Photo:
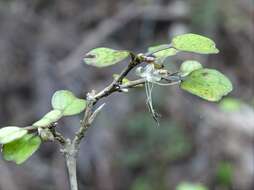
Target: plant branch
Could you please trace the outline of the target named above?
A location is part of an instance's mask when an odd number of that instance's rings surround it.
[[[126,68],[123,69],[123,70],[115,80],[108,86],[94,96],[95,102],[96,102],[102,98],[108,96],[114,92],[119,91],[119,85],[121,85],[123,78],[125,78],[131,70],[141,63],[142,63],[142,59],[138,56],[137,56],[132,53],[131,54],[131,61]]]
[[[127,86],[122,85],[122,81],[124,77],[128,75],[129,72],[135,67],[142,62],[139,58],[139,57],[131,53],[131,61],[128,65],[112,83],[105,88],[100,92],[96,94],[94,90],[91,92],[87,94],[87,106],[84,115],[83,119],[81,120],[81,124],[79,130],[72,141],[68,139],[64,142],[64,151],[66,162],[66,164],[69,176],[70,186],[71,190],[78,190],[77,176],[76,165],[77,155],[80,147],[80,143],[84,136],[86,131],[88,129],[98,113],[99,113],[103,106],[103,105],[98,108],[96,109],[98,110],[93,111],[93,109],[96,103],[102,98],[108,96],[114,92],[118,91],[123,87],[129,87]],[[140,81],[138,83],[134,83],[131,85],[136,85],[140,83]]]
[[[95,93],[93,91],[92,94],[88,93],[87,98],[87,105],[83,119],[81,121],[81,125],[79,130],[76,134],[73,140],[73,143],[75,147],[78,151],[79,147],[79,145],[82,139],[83,138],[86,131],[89,127],[91,123],[90,124],[90,120],[89,122],[91,116],[93,112],[93,108],[95,101],[92,97],[89,96],[91,96]]]
[[[73,190],[78,190],[77,175],[77,169],[76,165],[77,159],[77,155],[78,151],[75,146],[71,141],[70,139],[67,139],[65,144],[64,147],[64,153],[65,157],[66,165],[68,172],[69,179],[70,185],[70,189]]]
[[[142,79],[133,80],[135,81],[130,81],[127,83],[123,84],[118,87],[120,87],[120,91],[123,89],[134,88],[145,83],[146,79],[144,78],[140,78]]]
[[[93,116],[97,115],[93,110],[94,105],[101,99],[104,97],[108,96],[113,93],[120,90],[121,89],[121,85],[123,78],[127,76],[130,71],[135,67],[143,61],[137,56],[132,53],[130,53],[131,57],[131,60],[127,67],[123,69],[123,70],[115,80],[109,85],[101,91],[95,95],[95,91],[93,91],[87,95],[87,101],[88,101],[84,116],[81,122],[81,125],[79,130],[76,134],[74,139],[73,142],[74,143],[76,148],[78,149],[82,138],[84,137],[84,134],[91,124],[94,118]],[[90,118],[93,117],[93,119]]]
[[[89,121],[90,125],[94,120],[98,114],[99,114],[102,109],[106,104],[104,103],[98,107],[92,114],[90,117]]]
[[[80,147],[80,143],[84,136],[87,130],[91,125],[91,124],[104,105],[102,105],[93,112],[94,107],[99,100],[110,95],[115,92],[122,92],[126,89],[136,87],[145,83],[147,79],[143,78],[136,80],[127,82],[129,83],[122,84],[122,80],[128,75],[130,71],[143,62],[145,59],[153,54],[153,52],[151,53],[136,55],[130,52],[131,60],[127,67],[125,67],[119,75],[113,80],[114,81],[101,91],[96,94],[94,90],[90,93],[87,94],[87,105],[79,130],[71,142],[68,138],[65,142],[65,147],[64,151],[65,153],[66,163],[68,171],[71,190],[78,190],[76,168],[76,160],[78,152]]]
[[[110,95],[115,92],[122,92],[124,89],[133,88],[143,84],[147,81],[146,80],[145,78],[138,79],[133,81],[129,81],[128,83],[122,84],[122,80],[127,76],[130,71],[138,65],[142,63],[146,57],[146,56],[150,56],[155,52],[149,52],[151,53],[146,53],[146,55],[140,54],[142,55],[136,55],[132,53],[130,53],[131,57],[131,61],[126,68],[123,69],[123,70],[113,82],[97,94],[96,95],[94,91],[91,92],[93,93],[88,93],[87,98],[88,103],[87,106],[79,131],[77,132],[73,141],[77,150],[79,147],[79,145],[81,141],[84,136],[84,134],[91,124],[97,114],[98,109],[94,112],[93,113],[93,108],[96,103],[101,99]],[[171,45],[168,46],[156,51],[157,52],[171,47]]]
[[[66,143],[66,139],[65,138],[61,133],[57,132],[55,128],[57,127],[57,123],[54,123],[48,126],[41,127],[35,126],[28,126],[23,128],[27,130],[30,132],[34,132],[38,131],[38,128],[44,128],[44,129],[48,128],[54,137],[54,139],[58,141],[61,145],[64,145]]]
[[[54,139],[58,141],[61,145],[65,145],[66,144],[66,140],[64,136],[60,133],[58,132],[53,128],[50,130],[54,137]]]

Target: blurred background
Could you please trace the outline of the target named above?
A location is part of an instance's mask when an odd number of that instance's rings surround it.
[[[234,86],[233,92],[219,103],[210,103],[180,90],[178,86],[166,87],[155,87],[153,91],[154,108],[162,115],[159,128],[157,127],[145,104],[146,97],[143,89],[130,90],[129,94],[115,94],[109,98],[102,100],[99,104],[106,102],[106,105],[94,124],[88,131],[85,139],[82,144],[78,160],[78,171],[80,190],[241,190],[254,190],[254,12],[254,0],[248,0],[92,0],[0,0],[0,126],[14,125],[19,126],[28,126],[50,110],[50,100],[54,91],[61,89],[72,90],[77,96],[84,97],[91,89],[100,90],[112,80],[112,74],[119,72],[127,62],[103,69],[93,68],[82,63],[82,56],[92,48],[104,46],[116,49],[129,49],[135,52],[146,52],[148,46],[169,42],[172,37],[179,34],[190,32],[208,36],[214,40],[220,50],[220,54],[208,56],[183,53],[166,60],[166,66],[173,71],[177,69],[184,59],[194,59],[200,61],[207,67],[218,69],[230,78]],[[0,160],[0,190],[69,190],[64,160],[56,143],[45,143],[26,163],[20,166]],[[59,123],[59,130],[71,138],[78,128],[80,117],[63,118]]]

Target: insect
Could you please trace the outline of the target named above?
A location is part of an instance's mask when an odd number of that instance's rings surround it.
[[[177,72],[172,74],[170,74],[168,70],[164,69],[156,69],[154,64],[149,64],[144,67],[138,67],[136,70],[136,74],[141,77],[146,79],[145,84],[146,97],[146,101],[149,111],[152,115],[153,118],[156,122],[159,127],[159,120],[160,114],[157,113],[154,109],[152,99],[152,92],[154,85],[155,84],[163,86],[172,85],[179,83],[181,80],[181,78],[177,75],[178,73]],[[165,82],[160,82],[163,81]]]

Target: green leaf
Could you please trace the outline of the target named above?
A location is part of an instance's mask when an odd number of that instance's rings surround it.
[[[19,139],[4,145],[3,146],[2,150],[3,156],[4,159],[8,161],[13,161],[17,164],[21,164],[27,160],[39,147],[41,143],[41,139],[37,136],[35,136],[32,134],[28,134]]]
[[[116,64],[117,63],[123,60],[129,56],[129,52],[127,51],[123,51],[115,50],[108,48],[100,47],[102,48],[98,48],[94,49],[87,53],[84,59],[85,63],[86,63],[89,65],[95,66],[98,67],[105,67]]]
[[[64,116],[68,116],[75,115],[80,113],[85,109],[86,105],[86,101],[83,99],[77,99],[79,98],[75,99],[72,103],[73,104],[71,104],[64,109],[63,114]]]
[[[40,127],[48,126],[53,123],[59,120],[63,115],[62,111],[58,110],[53,110],[48,113],[41,119],[33,124],[33,126]]]
[[[176,190],[208,190],[206,187],[200,184],[191,183],[187,182],[183,182],[179,184],[176,188]]]
[[[181,76],[186,76],[195,70],[200,69],[203,67],[198,61],[192,60],[188,60],[186,61],[185,61],[181,64],[180,69]]]
[[[220,102],[219,107],[222,111],[227,112],[235,112],[240,111],[241,108],[244,104],[241,100],[234,98],[227,97],[229,98],[225,98]]]
[[[65,90],[56,91],[52,98],[52,106],[55,110],[59,110],[62,112],[63,116],[69,116],[78,114],[82,112],[86,107],[86,100],[77,98],[72,92]]]
[[[172,41],[172,46],[178,50],[182,51],[193,52],[203,54],[216,54],[220,51],[216,48],[215,42],[210,39],[206,37],[200,35],[194,34],[188,33],[190,34],[185,34],[174,37]]]
[[[231,92],[233,88],[231,83],[228,78],[218,71],[217,70],[209,69],[199,69],[192,72],[192,73],[187,76],[183,82],[181,82],[180,86],[182,89],[187,91],[204,99],[210,101],[218,101],[224,96]]]
[[[171,56],[176,55],[178,51],[174,48],[168,48],[169,46],[169,44],[164,44],[160,45],[154,46],[148,48],[148,53],[151,53],[162,62],[168,57]],[[155,53],[152,52],[157,52]]]
[[[27,130],[26,130],[23,128],[21,128],[13,126],[8,126],[10,127],[5,127],[0,129],[0,144],[6,144],[22,137],[27,134]]]

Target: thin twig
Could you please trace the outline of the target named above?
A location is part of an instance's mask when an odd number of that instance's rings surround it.
[[[89,122],[90,126],[91,124],[94,120],[98,114],[99,114],[102,109],[106,104],[104,103],[98,107],[92,114],[90,117]]]
[[[135,67],[143,61],[137,56],[132,53],[131,54],[131,60],[127,67],[123,69],[123,70],[115,80],[109,85],[101,91],[99,93],[95,94],[95,92],[89,93],[87,96],[87,101],[88,101],[86,110],[82,122],[81,120],[81,125],[79,130],[76,134],[74,139],[73,142],[74,143],[76,148],[78,149],[81,141],[84,136],[85,131],[88,129],[91,124],[90,119],[93,114],[93,108],[96,103],[101,99],[104,97],[108,96],[113,93],[120,90],[121,89],[121,85],[123,78],[127,76],[130,71]],[[137,84],[132,84],[135,85]]]
[[[73,144],[74,144],[76,149],[79,149],[79,145],[87,129],[89,128],[90,124],[89,120],[91,115],[92,115],[92,110],[94,105],[94,101],[96,100],[92,99],[88,99],[88,101],[84,116],[81,122],[81,125],[79,130],[76,134],[73,140]]]
[[[130,71],[142,62],[142,58],[141,60],[140,57],[139,57],[131,53],[131,57],[132,59],[131,61],[126,68],[124,68],[122,72],[119,75],[110,85],[105,88],[100,92],[95,95],[94,97],[96,101],[96,102],[102,98],[108,96],[114,92],[117,91],[119,91],[119,87],[121,84],[123,79],[127,76]]]
[[[54,139],[58,141],[61,145],[65,145],[66,143],[66,139],[62,134],[58,132],[53,128],[52,127],[51,131],[54,137]]]
[[[28,126],[23,128],[27,130],[30,132],[34,132],[38,131],[38,128],[48,128],[54,137],[54,139],[58,141],[61,145],[65,145],[66,141],[66,139],[61,133],[57,132],[55,128],[57,127],[57,123],[54,123],[48,126],[39,127],[37,126]]]
[[[146,80],[145,78],[140,78],[142,79],[133,80],[135,81],[130,81],[127,83],[123,84],[119,86],[121,88],[119,89],[124,89],[135,88],[136,87],[144,84]]]

